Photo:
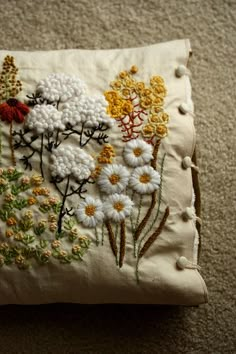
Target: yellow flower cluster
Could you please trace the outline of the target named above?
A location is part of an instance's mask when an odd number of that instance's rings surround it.
[[[117,91],[107,91],[104,93],[106,100],[107,100],[109,104],[107,108],[107,114],[111,116],[113,118],[118,118],[127,115],[133,111],[133,106],[131,101],[122,97]]]
[[[110,144],[105,144],[102,149],[97,158],[98,163],[101,164],[110,164],[113,162],[113,158],[116,156],[114,147]],[[102,170],[102,167],[99,165],[97,165],[91,175],[92,178],[95,179],[99,176]]]
[[[158,112],[158,113],[154,111],[149,114],[148,122],[142,127],[142,135],[146,138],[151,138],[154,136],[156,136],[161,139],[168,135],[168,130],[166,123],[167,124],[169,120],[169,115],[166,113],[162,111]]]
[[[106,163],[111,164],[113,161],[113,157],[115,157],[115,151],[112,145],[110,144],[105,144],[97,159],[99,163]]]
[[[167,93],[163,78],[159,76],[153,76],[150,80],[149,86],[146,86],[144,82],[134,79],[133,75],[137,73],[139,69],[135,66],[132,66],[130,70],[120,72],[116,80],[110,84],[113,90],[107,91],[104,93],[105,97],[109,104],[106,112],[113,118],[120,118],[133,112],[135,109],[134,105],[143,111],[148,115],[148,121],[142,126],[142,133],[145,138],[149,138],[156,135],[158,138],[162,138],[166,136],[168,132],[167,124],[169,119],[169,115],[163,112],[164,99]]]
[[[37,187],[33,189],[32,193],[37,196],[41,195],[44,196],[49,196],[50,192],[48,188],[43,188],[45,187],[41,188]]]

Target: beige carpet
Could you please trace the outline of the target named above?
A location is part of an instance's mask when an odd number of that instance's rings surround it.
[[[186,1],[168,0],[80,0],[0,0],[0,48],[5,49],[51,49],[74,48],[110,48],[148,45],[157,42],[186,37],[191,39],[194,54],[191,63],[193,93],[196,109],[196,123],[198,132],[204,224],[203,229],[202,273],[207,283],[210,295],[210,303],[199,308],[128,306],[97,306],[61,305],[26,307],[0,307],[0,353],[60,353],[96,353],[100,354],[125,353],[192,353],[196,354],[213,353],[236,353],[236,261],[235,257],[236,237],[236,137],[236,79],[236,0],[190,0]]]

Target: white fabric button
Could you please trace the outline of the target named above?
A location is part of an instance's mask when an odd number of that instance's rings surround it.
[[[189,74],[189,70],[185,67],[187,66],[181,65],[180,65],[176,68],[175,73],[176,77],[180,78],[181,77],[184,75]]]
[[[182,216],[185,221],[190,220],[194,218],[194,213],[193,208],[189,207],[187,207],[183,213]]]
[[[181,256],[177,261],[176,263],[178,267],[178,268],[183,269],[185,269],[188,265],[189,262],[187,258],[183,256]]]
[[[180,113],[185,114],[187,114],[190,110],[190,108],[188,104],[184,102],[180,104],[178,108],[180,112]]]
[[[184,169],[190,168],[192,165],[192,161],[190,157],[189,156],[185,156],[182,161],[182,165]]]

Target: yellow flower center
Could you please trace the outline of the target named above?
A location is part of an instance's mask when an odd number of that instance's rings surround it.
[[[115,202],[113,206],[114,208],[115,209],[119,212],[123,210],[124,208],[124,207],[123,203],[119,202],[116,202],[116,204]]]
[[[133,152],[136,157],[139,157],[142,153],[142,149],[138,147],[134,149]]]
[[[96,209],[97,208],[93,205],[87,205],[85,209],[85,214],[88,216],[94,216]]]
[[[146,174],[144,174],[140,176],[139,181],[142,183],[146,184],[151,181],[150,175]]]
[[[120,176],[116,174],[112,174],[109,178],[109,182],[110,181],[112,185],[116,185],[120,180]]]

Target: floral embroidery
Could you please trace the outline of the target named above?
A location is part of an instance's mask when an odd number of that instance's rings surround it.
[[[132,140],[126,144],[123,153],[124,159],[127,164],[132,167],[142,166],[148,163],[153,159],[152,152],[152,147],[144,141],[140,139],[135,139],[137,140]]]
[[[168,115],[163,111],[164,99],[166,95],[166,90],[164,80],[159,76],[153,76],[150,80],[150,87],[145,86],[145,82],[140,82],[134,79],[133,75],[137,73],[139,69],[135,66],[132,66],[129,72],[123,71],[119,74],[117,80],[110,84],[113,90],[104,92],[104,95],[108,103],[107,113],[119,123],[118,126],[120,127],[123,134],[123,141],[126,142],[138,138],[141,132],[147,142],[154,144],[154,138],[157,137],[159,139],[163,138],[168,134],[168,129],[166,125],[168,122]]]
[[[123,165],[114,164],[110,164],[112,165],[105,166],[102,170],[99,176],[97,181],[98,185],[99,186],[101,191],[107,194],[114,193],[118,193],[123,191],[126,187],[128,185],[130,173]]]
[[[86,85],[79,77],[62,74],[53,74],[40,81],[36,88],[36,92],[27,96],[30,109],[26,106],[24,113],[22,103],[14,99],[15,106],[4,120],[26,121],[24,127],[13,132],[15,149],[23,149],[25,154],[21,159],[26,169],[40,171],[40,175],[27,176],[13,168],[0,170],[0,192],[3,201],[0,216],[4,226],[1,236],[13,243],[0,243],[0,264],[16,264],[18,268],[25,269],[35,260],[44,265],[54,259],[63,264],[82,259],[91,242],[86,235],[81,235],[78,225],[94,230],[95,242],[97,246],[103,245],[107,237],[117,265],[122,268],[125,262],[127,243],[127,230],[131,230],[136,268],[136,276],[139,281],[138,269],[140,261],[155,241],[164,227],[169,214],[167,206],[158,226],[154,228],[160,213],[164,157],[161,166],[160,174],[157,159],[160,142],[168,133],[169,116],[163,108],[166,91],[163,79],[158,76],[151,77],[149,86],[133,77],[139,70],[134,64],[129,71],[122,71],[111,85],[112,89],[101,95],[88,96]],[[116,156],[114,147],[108,143],[109,131],[116,122],[121,129],[123,145],[123,156]],[[51,189],[44,185],[45,170],[45,161],[49,161],[49,179],[60,197],[51,195]],[[91,142],[102,146],[100,152],[94,151]],[[100,195],[95,198],[93,194],[95,189]]]
[[[9,142],[11,153],[12,164],[16,165],[13,142],[13,121],[17,123],[23,123],[26,115],[29,113],[29,108],[24,104],[15,98],[22,89],[22,85],[20,81],[15,79],[18,72],[18,70],[15,65],[13,56],[6,56],[3,63],[3,69],[0,78],[0,120],[4,121],[10,125],[9,132]]]
[[[95,199],[90,196],[87,196],[84,201],[80,202],[79,207],[75,210],[75,214],[79,222],[81,222],[85,227],[94,228],[98,225],[97,224],[102,222],[104,217],[103,209],[101,201],[99,199]]]
[[[37,92],[41,94],[41,97],[49,101],[53,102],[57,101],[64,102],[71,98],[75,96],[78,97],[82,96],[86,92],[86,87],[85,83],[76,76],[71,76],[63,74],[51,74],[46,78],[40,81],[37,87]]]
[[[110,164],[113,162],[113,158],[117,155],[115,155],[115,151],[112,145],[108,144],[105,144],[97,159],[99,163],[104,164]]]
[[[81,260],[86,251],[89,247],[91,241],[85,236],[81,235],[72,217],[67,217],[64,221],[62,227],[62,232],[58,234],[57,229],[57,225],[61,204],[57,197],[51,196],[50,189],[43,187],[34,187],[43,184],[41,177],[35,175],[30,178],[14,168],[0,169],[1,181],[1,186],[5,187],[0,189],[1,201],[0,217],[2,224],[6,226],[1,228],[1,238],[5,237],[11,239],[11,243],[0,242],[0,262],[1,266],[5,265],[16,264],[19,269],[24,269],[28,268],[34,259],[40,264],[44,264],[49,262],[51,258],[56,258],[62,263],[69,263],[74,260]],[[35,198],[35,188],[44,192],[36,194]],[[65,251],[63,247],[67,247],[70,246],[70,251]],[[54,242],[58,242],[58,246],[55,251]],[[37,203],[37,209],[32,208]],[[27,202],[33,199],[34,203]],[[55,240],[59,237],[60,241]],[[47,235],[50,230],[50,236]],[[47,196],[46,200],[43,198]]]
[[[34,156],[38,154],[39,166],[41,174],[44,177],[44,159],[46,159],[66,140],[74,136],[78,138],[77,142],[82,149],[92,140],[101,145],[108,143],[108,136],[105,132],[114,124],[113,120],[107,115],[106,110],[107,103],[103,95],[87,96],[86,91],[86,86],[80,78],[63,74],[52,74],[40,82],[36,89],[36,93],[31,95],[27,95],[29,102],[29,106],[33,107],[26,119],[25,125],[24,129],[13,132],[15,140],[15,149],[26,148],[31,151],[28,155],[24,155],[21,159],[26,169],[32,170],[33,167],[31,161]],[[40,148],[38,143],[40,140]]]
[[[50,105],[36,105],[31,111],[28,115],[27,119],[26,124],[30,130],[34,130],[37,134],[42,134],[48,132],[52,133],[55,129],[61,131],[65,130],[65,126],[62,121],[62,113],[57,110],[54,106]]]
[[[154,170],[151,166],[143,166],[135,168],[130,178],[130,182],[129,182],[132,189],[136,192],[140,194],[150,194],[152,193],[159,188],[160,180],[160,176],[158,172]]]

